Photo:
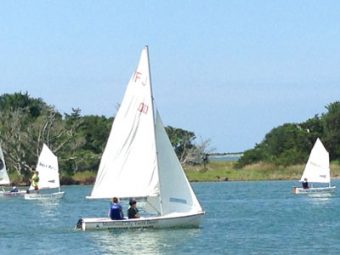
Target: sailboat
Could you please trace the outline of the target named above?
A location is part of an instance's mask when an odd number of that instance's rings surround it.
[[[24,198],[31,200],[37,200],[55,198],[62,198],[64,194],[60,189],[59,171],[58,160],[57,158],[49,148],[46,144],[43,144],[42,150],[39,156],[38,163],[36,169],[39,173],[39,192],[33,191],[34,189],[31,184],[29,188],[29,193],[25,194]]]
[[[80,218],[77,224],[77,228],[84,230],[99,229],[130,228],[145,228],[186,227],[199,226],[201,217],[204,213],[186,176],[170,142],[158,111],[155,106],[152,91],[148,49],[147,45],[142,51],[139,63],[129,82],[123,99],[112,126],[106,146],[102,156],[96,180],[89,199],[111,199],[115,197],[128,200],[132,198],[143,202],[145,211],[150,212],[148,216],[133,219],[113,220],[109,218]]]
[[[10,179],[8,175],[6,166],[4,158],[4,155],[0,144],[0,185],[6,186],[4,185],[10,185]],[[4,189],[3,187],[1,191],[0,189],[0,196],[16,196],[23,195],[27,192],[23,190],[16,190],[16,192],[12,192]]]
[[[318,137],[312,149],[308,160],[306,165],[302,176],[299,182],[308,182],[311,186],[303,188],[293,187],[292,192],[296,194],[306,194],[323,193],[334,192],[336,188],[335,186],[331,186],[330,173],[330,168],[329,155],[328,151],[327,151],[319,138]],[[318,187],[313,186],[316,184],[319,184]],[[323,184],[328,184],[328,186],[321,185]]]

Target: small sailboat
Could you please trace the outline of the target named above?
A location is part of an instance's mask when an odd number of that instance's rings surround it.
[[[297,188],[299,187],[293,187],[292,192],[296,194],[308,194],[323,193],[334,192],[336,188],[335,186],[331,186],[330,173],[330,168],[329,155],[328,151],[327,151],[319,138],[318,137],[312,149],[308,160],[306,165],[302,176],[300,182],[305,183],[305,187]],[[328,186],[321,185],[323,184],[328,184]],[[318,184],[320,186],[313,186]]]
[[[11,185],[10,184],[10,179],[8,175],[4,157],[2,149],[0,144],[0,185],[3,186]],[[11,191],[6,190],[2,187],[2,190],[0,190],[0,196],[21,196],[25,194],[26,192],[27,191],[21,190],[19,190],[16,188]]]
[[[149,216],[131,219],[115,220],[108,218],[80,218],[77,224],[77,228],[84,230],[99,229],[130,228],[145,228],[186,227],[199,226],[201,217],[204,213],[174,151],[161,120],[160,116],[155,107],[152,92],[148,50],[147,45],[142,51],[138,66],[128,84],[123,100],[117,113],[101,160],[95,183],[89,199],[111,199],[115,197],[128,200],[132,198],[143,202],[145,211],[150,212]]]
[[[64,194],[60,189],[59,168],[58,163],[58,159],[48,147],[46,144],[43,144],[43,147],[39,157],[38,162],[36,169],[39,173],[39,192],[34,191],[32,184],[29,189],[29,193],[25,194],[24,198],[30,200],[37,200],[55,198],[62,198]],[[56,190],[56,192],[52,192]]]

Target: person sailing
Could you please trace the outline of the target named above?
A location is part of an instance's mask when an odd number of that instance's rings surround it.
[[[129,219],[134,218],[140,218],[139,212],[137,208],[136,203],[137,203],[136,200],[132,199],[129,202],[130,208],[129,206],[128,213],[128,217]]]
[[[122,206],[119,203],[119,201],[117,197],[113,197],[111,205],[110,204],[109,217],[113,220],[120,220],[124,219],[124,215],[122,210]]]
[[[39,173],[38,171],[34,171],[34,173],[31,179],[31,185],[37,193],[38,191],[39,193]]]
[[[308,189],[309,187],[308,181],[307,178],[304,178],[304,182],[303,180],[302,185],[303,189]]]

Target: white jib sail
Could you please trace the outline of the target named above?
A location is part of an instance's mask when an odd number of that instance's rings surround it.
[[[43,144],[43,147],[39,157],[38,162],[36,169],[39,173],[39,189],[58,188],[60,187],[59,170],[58,163],[58,159],[53,153],[47,146],[48,145]],[[32,185],[29,189],[33,189]]]
[[[300,180],[302,182],[305,178],[309,181],[307,182],[324,183],[329,183],[330,181],[330,173],[329,154],[323,145],[320,139],[318,137],[311,151],[309,158],[305,167],[304,172]]]
[[[162,215],[173,213],[199,213],[203,211],[195,195],[178,159],[172,146],[161,120],[161,119],[157,110],[156,121],[156,136],[159,168],[160,188],[162,207]]]
[[[155,196],[159,196],[159,187],[158,176],[154,126],[153,107],[147,48],[143,48],[138,66],[131,78],[129,82],[122,102],[114,120],[108,140],[100,164],[95,183],[90,198],[111,198],[115,196],[122,198]]]
[[[4,158],[3,152],[1,146],[0,147],[0,185],[6,185],[10,184],[10,180],[8,175]]]

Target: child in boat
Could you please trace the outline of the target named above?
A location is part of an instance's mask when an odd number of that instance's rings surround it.
[[[308,189],[309,188],[309,184],[308,183],[307,178],[304,178],[304,182],[303,180],[302,185],[303,189]]]
[[[113,197],[111,205],[110,204],[109,217],[113,220],[119,220],[124,219],[124,215],[122,210],[122,206],[120,205],[117,197]]]
[[[13,184],[12,189],[10,191],[11,193],[18,192],[19,191],[17,187]]]
[[[34,190],[38,192],[39,190],[39,173],[38,171],[34,171],[34,173],[31,179],[31,184],[34,189]]]
[[[139,212],[136,205],[136,200],[133,199],[129,201],[129,204],[130,206],[128,210],[128,217],[129,219],[134,218],[139,218],[140,216],[139,217]]]

